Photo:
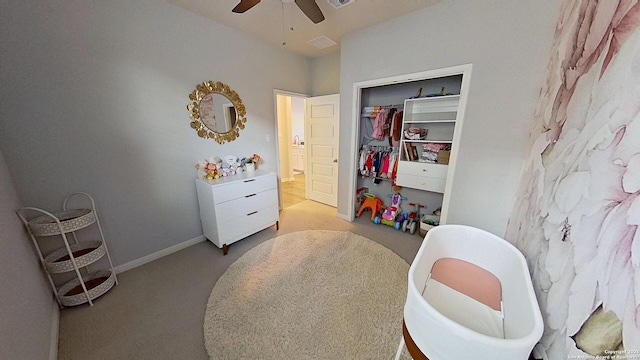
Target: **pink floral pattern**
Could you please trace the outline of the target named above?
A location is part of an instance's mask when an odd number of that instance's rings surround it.
[[[565,0],[562,6],[546,80],[536,109],[534,129],[531,139],[531,150],[520,185],[518,201],[512,214],[506,237],[520,249],[528,260],[541,309],[545,320],[545,332],[535,351],[535,356],[547,359],[565,359],[569,356],[583,356],[596,355],[574,339],[577,333],[586,331],[584,326],[598,308],[613,313],[621,324],[620,349],[640,350],[640,232],[636,230],[640,222],[640,6],[637,1]]]

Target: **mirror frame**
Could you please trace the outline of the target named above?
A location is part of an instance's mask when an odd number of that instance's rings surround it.
[[[197,131],[199,137],[206,139],[211,138],[221,144],[235,140],[239,135],[239,131],[245,128],[246,118],[246,110],[244,105],[238,94],[227,85],[221,82],[206,81],[197,85],[195,90],[188,96],[193,102],[187,105],[187,110],[191,112],[189,116],[192,120],[190,126]],[[200,114],[200,104],[203,98],[210,94],[219,94],[229,99],[235,108],[236,112],[236,121],[229,131],[221,133],[209,128],[201,121]]]

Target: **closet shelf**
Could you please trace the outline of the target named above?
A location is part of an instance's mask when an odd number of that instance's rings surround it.
[[[450,95],[406,100],[402,126],[403,132],[409,131],[414,134],[419,132],[415,129],[426,132],[426,138],[418,140],[404,138],[400,140],[403,148],[403,154],[398,164],[396,184],[407,187],[439,193],[444,193],[448,174],[448,156],[444,156],[446,150],[442,148],[437,150],[428,149],[426,145],[423,151],[417,149],[423,145],[428,144],[449,144],[453,147],[457,124],[458,110],[460,99],[460,95]],[[438,162],[442,153],[442,162]]]

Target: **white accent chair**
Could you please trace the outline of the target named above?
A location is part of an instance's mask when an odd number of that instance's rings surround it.
[[[524,257],[513,245],[501,238],[480,229],[459,225],[439,225],[428,232],[409,270],[407,298],[404,309],[403,336],[395,359],[399,359],[405,346],[414,359],[445,360],[526,360],[543,333],[543,321],[532,285],[529,271]]]

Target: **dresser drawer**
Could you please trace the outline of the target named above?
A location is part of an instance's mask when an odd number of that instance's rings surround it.
[[[245,214],[230,221],[223,221],[219,222],[218,232],[220,241],[222,244],[226,243],[228,244],[246,237],[274,224],[278,221],[278,205],[272,205],[259,210],[255,210],[248,214]]]
[[[233,182],[233,183],[217,185],[212,188],[212,194],[216,205],[227,201],[245,197],[257,193],[276,188],[275,174],[269,174],[269,175],[250,178]]]
[[[448,165],[442,164],[435,164],[418,162],[400,161],[398,165],[397,174],[403,174],[421,176],[426,176],[432,178],[442,179],[446,179],[448,170]]]
[[[273,205],[277,206],[278,202],[277,193],[277,189],[273,189],[248,195],[247,196],[215,205],[216,222],[220,225],[226,222],[231,222],[237,225],[243,224],[244,220],[249,214]]]
[[[417,189],[441,193],[445,193],[444,192],[446,181],[445,179],[434,178],[425,176],[420,176],[405,174],[397,173],[396,180],[396,185],[401,186]]]

